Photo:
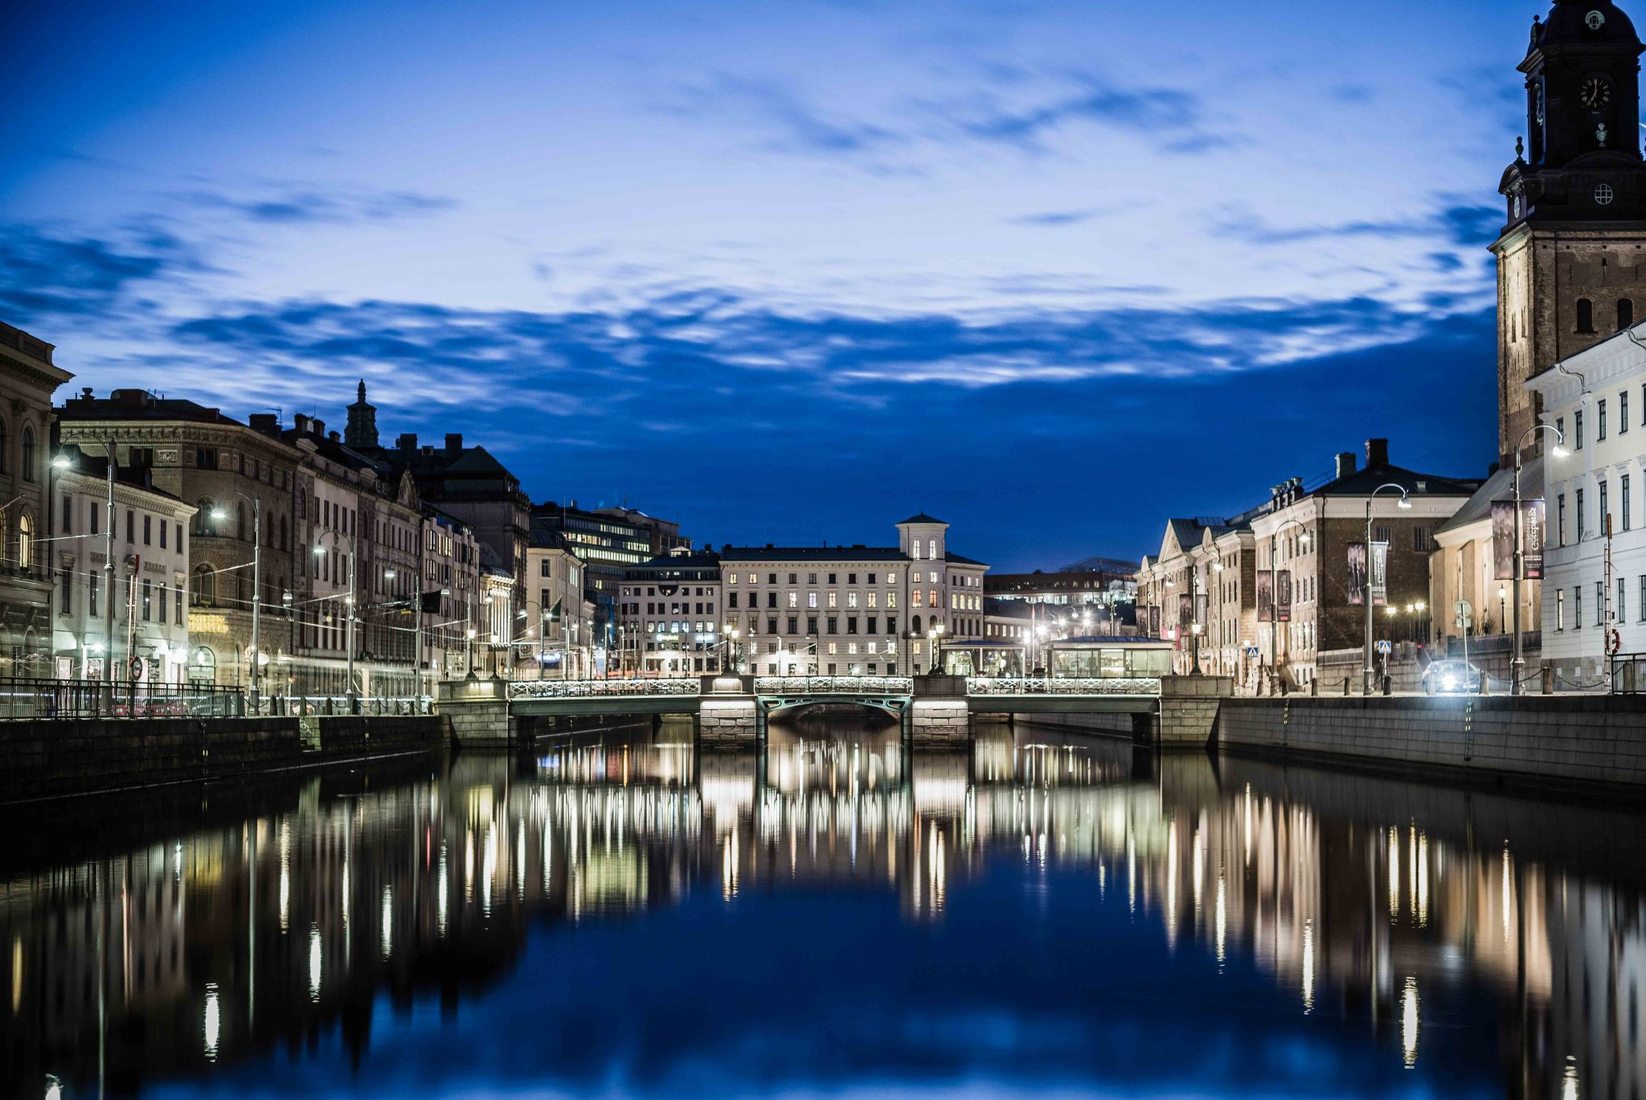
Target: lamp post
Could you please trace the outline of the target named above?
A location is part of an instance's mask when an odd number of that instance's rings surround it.
[[[1296,518],[1283,521],[1271,535],[1271,568],[1270,673],[1272,678],[1279,678],[1278,655],[1278,638],[1280,631],[1278,573],[1278,554],[1279,536],[1291,526],[1298,526],[1302,531],[1299,542],[1300,547],[1306,551],[1311,537],[1306,524]],[[1276,680],[1271,679],[1271,694]]]
[[[1564,447],[1564,433],[1557,427],[1546,424],[1535,424],[1525,432],[1515,449],[1515,460],[1513,480],[1513,557],[1512,579],[1513,615],[1513,654],[1511,664],[1510,690],[1512,695],[1523,694],[1522,676],[1524,663],[1522,611],[1522,583],[1524,576],[1524,554],[1522,542],[1522,510],[1521,481],[1523,466],[1523,450],[1528,439],[1540,431],[1553,432],[1557,440],[1551,451],[1551,456],[1558,459],[1567,457],[1568,453]]]
[[[252,627],[251,645],[252,651],[250,681],[252,710],[254,715],[261,715],[260,670],[261,661],[260,638],[260,605],[261,601],[260,558],[261,543],[260,530],[260,499],[237,491],[236,495],[253,504],[253,560]],[[215,506],[210,514],[212,520],[220,522],[226,519],[226,511],[220,506]]]
[[[1412,506],[1408,491],[1401,485],[1393,483],[1384,483],[1369,493],[1366,502],[1365,543],[1366,561],[1365,565],[1364,596],[1365,609],[1363,661],[1363,695],[1370,695],[1373,676],[1372,656],[1373,648],[1374,620],[1372,575],[1373,571],[1372,534],[1373,505],[1377,495],[1387,490],[1393,490],[1401,494],[1397,507],[1408,511]]]
[[[477,629],[472,625],[468,625],[465,630],[467,675],[467,679],[476,679],[473,666],[473,644],[477,634]]]
[[[106,447],[106,488],[105,595],[103,679],[105,686],[105,710],[112,710],[114,679],[114,606],[115,568],[114,564],[115,540],[114,493],[116,470],[116,447],[112,437]]]
[[[356,616],[356,569],[358,556],[354,538],[337,530],[329,530],[322,533],[314,548],[315,557],[323,557],[325,553],[325,540],[328,535],[333,539],[334,547],[338,541],[346,541],[349,549],[348,591],[345,600],[347,611],[345,648],[346,652],[346,696],[351,714],[355,711],[354,652]]]
[[[938,670],[940,637],[944,630],[944,624],[940,621],[932,623],[928,631],[931,649],[931,662],[929,671],[935,674]]]
[[[1203,675],[1199,662],[1199,642],[1201,627],[1199,612],[1200,566],[1199,562],[1191,562],[1190,568],[1191,580],[1190,632],[1191,638],[1191,675],[1196,676]]]

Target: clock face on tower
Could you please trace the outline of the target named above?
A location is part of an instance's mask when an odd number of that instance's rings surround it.
[[[1603,77],[1593,76],[1584,79],[1579,90],[1579,97],[1582,104],[1592,112],[1597,112],[1609,104],[1612,94],[1610,82]]]

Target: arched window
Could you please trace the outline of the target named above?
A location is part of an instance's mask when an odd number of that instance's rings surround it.
[[[243,503],[237,503],[236,508],[236,536],[240,541],[245,541],[247,537],[246,511]]]
[[[1620,330],[1631,328],[1633,324],[1633,304],[1630,298],[1620,298],[1616,305],[1617,327]]]
[[[28,569],[32,563],[32,518],[28,513],[24,513],[19,517],[18,524],[17,551],[17,563],[20,569]],[[25,429],[25,441],[29,438],[28,429]]]
[[[1591,299],[1579,297],[1576,301],[1576,328],[1579,333],[1594,333],[1593,320],[1593,311]]]
[[[282,551],[288,550],[288,536],[287,521],[286,517],[280,516],[278,524],[278,548]]]
[[[937,545],[937,540],[934,538],[928,540],[928,546],[927,555],[930,560],[937,560],[938,556]]]
[[[9,437],[4,419],[0,421],[0,473],[8,472],[9,468]]]
[[[36,480],[35,461],[35,439],[32,426],[25,425],[22,434],[21,472],[25,481],[32,482]]]
[[[912,634],[917,637],[922,634],[922,617],[916,614],[912,619],[911,625],[912,629]]]
[[[192,533],[197,536],[208,536],[212,533],[210,515],[213,505],[208,499],[202,498],[197,502],[197,510],[193,520]]]
[[[191,580],[192,603],[196,606],[211,606],[215,600],[215,575],[208,565],[200,565],[194,569]]]

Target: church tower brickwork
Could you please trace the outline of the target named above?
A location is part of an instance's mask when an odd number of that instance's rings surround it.
[[[1546,21],[1534,20],[1527,54],[1517,68],[1526,76],[1527,136],[1499,183],[1508,214],[1505,229],[1492,247],[1498,269],[1498,379],[1500,454],[1506,463],[1539,414],[1525,383],[1527,379],[1646,316],[1646,164],[1640,152],[1639,60],[1643,47],[1628,16],[1610,0],[1556,0]],[[1535,452],[1542,442],[1534,436],[1526,448]]]

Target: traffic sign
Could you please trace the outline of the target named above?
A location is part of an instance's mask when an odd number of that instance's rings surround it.
[[[1385,640],[1380,640],[1376,642],[1376,649],[1379,654],[1384,655],[1388,655],[1392,653],[1392,642]]]

